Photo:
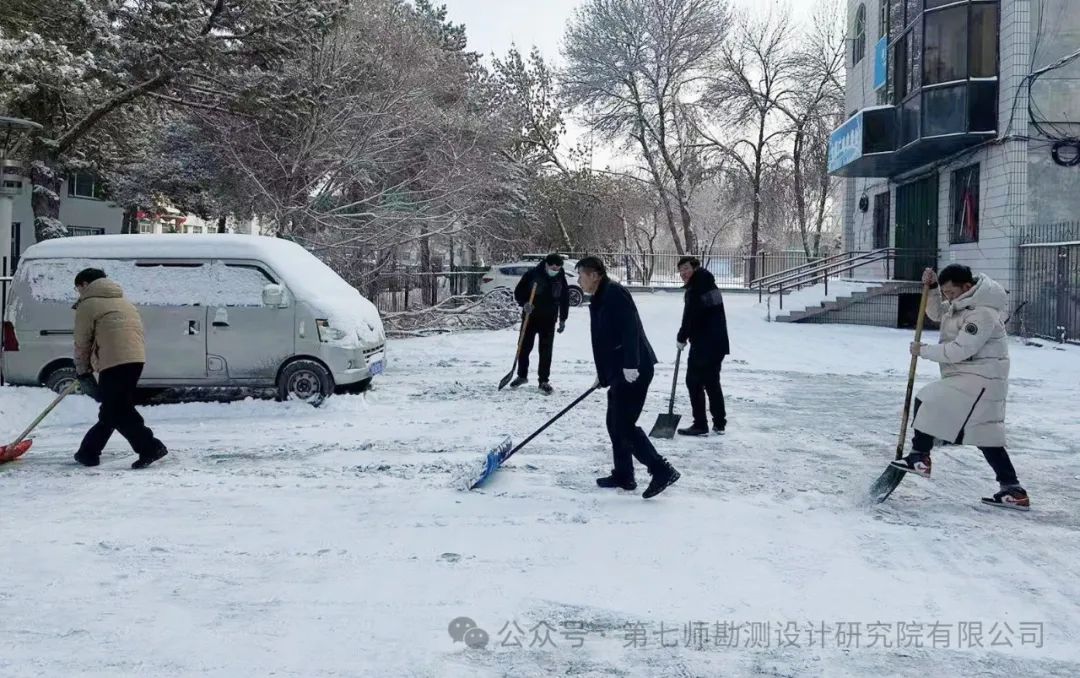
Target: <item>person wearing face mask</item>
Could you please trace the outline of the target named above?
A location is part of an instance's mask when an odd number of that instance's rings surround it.
[[[1001,317],[1007,306],[1007,294],[1002,286],[984,274],[974,275],[968,266],[952,264],[937,274],[930,268],[923,272],[923,283],[933,290],[927,304],[927,316],[940,324],[939,344],[933,346],[912,342],[910,349],[911,355],[939,363],[942,378],[922,388],[916,396],[912,453],[892,463],[895,468],[929,478],[931,473],[930,452],[936,439],[953,443],[977,446],[995,472],[1000,489],[993,497],[981,499],[984,504],[1024,510],[1030,507],[1029,497],[1019,481],[1006,449],[1005,414],[1010,364],[1006,331]]]
[[[535,341],[539,336],[539,363],[537,371],[540,391],[546,395],[554,392],[549,380],[555,334],[564,332],[569,310],[568,284],[563,267],[563,259],[559,254],[551,253],[533,269],[524,274],[515,289],[515,299],[529,317],[522,343],[518,364],[518,375],[510,384],[511,388],[517,388],[528,382],[529,360]],[[530,303],[534,283],[536,287],[535,295]]]

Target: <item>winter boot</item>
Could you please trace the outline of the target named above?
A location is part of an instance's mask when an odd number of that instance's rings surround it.
[[[1019,486],[1002,486],[1000,491],[994,494],[992,498],[982,497],[981,502],[988,505],[1025,511],[1030,510],[1030,503],[1029,498],[1025,490]]]
[[[545,381],[539,384],[539,390],[546,395],[550,395],[553,393],[553,389],[549,382]]]
[[[510,387],[515,389],[528,382],[527,377],[518,376],[510,383]]]
[[[724,434],[726,429],[726,421],[714,421],[713,428],[712,427],[713,432],[720,434]]]
[[[100,456],[93,456],[79,452],[74,455],[75,461],[87,467],[97,467],[100,463]]]
[[[678,434],[686,436],[707,436],[709,432],[708,427],[702,424],[695,423],[691,427],[678,429]]]
[[[906,472],[910,472],[927,478],[931,478],[931,458],[929,454],[914,452],[901,459],[891,462],[891,466]]]
[[[670,463],[664,461],[664,466],[652,475],[652,479],[648,487],[642,496],[646,499],[652,498],[680,479],[681,475],[677,470],[672,467]]]
[[[162,446],[148,453],[139,455],[139,459],[132,463],[131,468],[134,469],[142,469],[161,459],[169,453],[164,446]]]
[[[638,487],[633,477],[628,479],[618,476],[613,472],[611,475],[595,479],[597,484],[600,488],[617,488],[632,491]]]

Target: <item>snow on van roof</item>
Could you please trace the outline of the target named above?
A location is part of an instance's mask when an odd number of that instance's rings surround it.
[[[41,242],[31,246],[22,255],[21,259],[56,258],[259,258],[277,259],[286,256],[294,256],[305,248],[295,243],[277,237],[232,234],[191,235],[181,234],[131,234],[127,235],[100,235],[58,238]]]
[[[52,259],[121,259],[210,259],[259,260],[272,267],[298,297],[316,301],[330,317],[333,326],[344,331],[348,337],[345,342],[351,348],[357,339],[368,344],[386,342],[383,327],[376,307],[321,260],[299,244],[275,237],[232,234],[191,235],[181,234],[129,234],[68,237],[49,240],[33,245],[24,252],[21,261]]]

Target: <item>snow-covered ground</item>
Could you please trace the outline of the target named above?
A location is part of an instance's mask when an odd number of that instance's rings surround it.
[[[975,448],[951,447],[937,451],[934,481],[910,478],[880,507],[860,501],[893,454],[908,362],[909,332],[872,328],[766,323],[753,295],[728,295],[733,354],[723,369],[730,421],[727,436],[657,442],[684,478],[657,499],[596,488],[593,478],[611,468],[602,393],[595,394],[508,462],[481,491],[461,492],[453,476],[506,434],[520,440],[592,383],[587,308],[573,309],[566,333],[556,338],[555,396],[494,388],[511,363],[515,330],[394,341],[387,373],[366,396],[333,398],[323,409],[264,401],[156,406],[143,413],[173,454],[147,471],[129,471],[132,456],[118,437],[97,469],[76,467],[70,457],[96,410],[82,396],[66,400],[36,435],[36,447],[21,461],[0,467],[0,675],[7,676],[660,676],[1080,676],[1080,431],[1080,350],[1014,345],[1009,416],[1013,458],[1035,508],[1028,514],[979,507],[977,498],[996,489],[992,474]],[[681,295],[638,295],[649,336],[662,360],[641,425],[648,429],[667,404]],[[8,441],[51,397],[41,389],[0,389],[0,437]],[[486,649],[468,649],[449,635],[450,622],[467,616],[489,636]],[[690,406],[680,385],[675,408],[687,420]],[[934,365],[922,364],[919,384],[935,377]]]

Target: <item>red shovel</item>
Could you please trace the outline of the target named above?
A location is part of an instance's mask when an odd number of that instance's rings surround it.
[[[14,442],[8,445],[0,446],[0,463],[12,461],[19,458],[31,448],[33,441],[27,437],[54,408],[68,395],[75,391],[79,385],[78,380],[73,380],[56,398],[30,425]]]

